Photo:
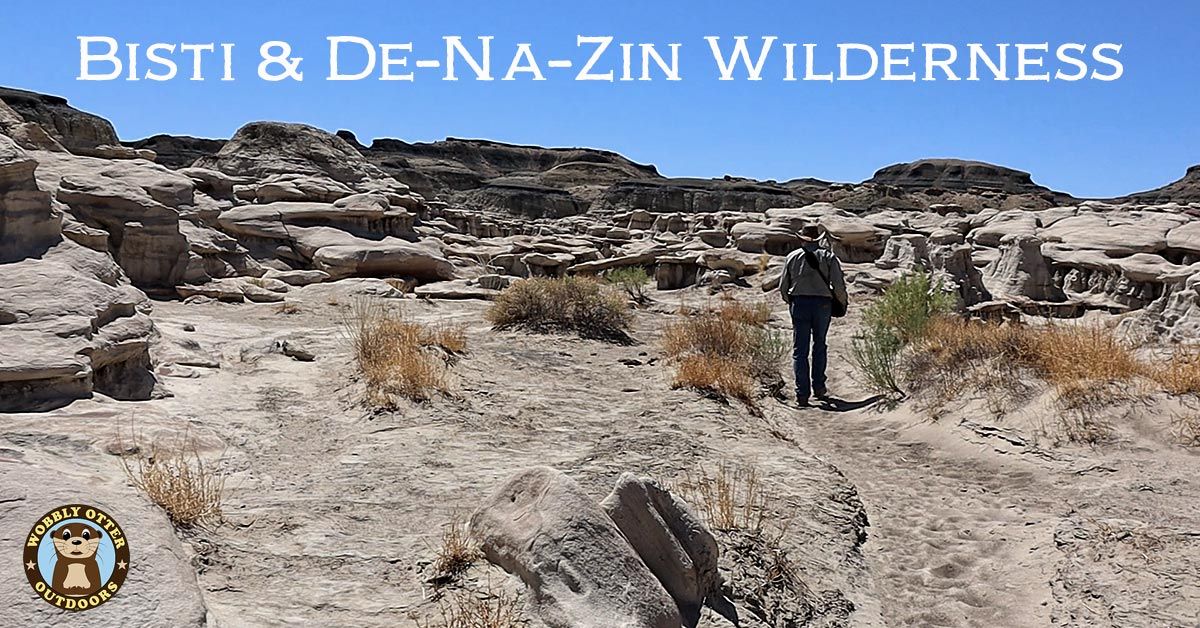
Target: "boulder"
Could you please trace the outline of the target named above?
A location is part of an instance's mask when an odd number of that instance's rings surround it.
[[[8,585],[0,589],[0,605],[4,610],[6,626],[50,626],[65,623],[83,628],[115,626],[176,626],[182,628],[201,628],[212,625],[190,556],[163,511],[137,492],[122,474],[111,471],[117,463],[96,451],[101,447],[74,430],[66,437],[60,431],[30,436],[69,444],[65,456],[57,447],[44,449],[34,447],[6,448],[0,459],[0,495],[5,495],[0,510],[0,544],[9,548],[20,548],[33,524],[50,510],[67,504],[82,503],[95,506],[109,513],[127,534],[130,550],[129,574],[117,594],[105,604],[84,611],[66,613],[45,602],[29,587],[20,559],[0,561],[0,575]]]
[[[538,467],[515,473],[475,511],[470,520],[470,531],[479,541],[488,560],[520,578],[529,589],[527,600],[532,615],[551,628],[677,628],[683,624],[677,604],[635,551],[612,519],[566,475],[547,467]]]
[[[0,412],[35,411],[58,407],[99,392],[118,399],[149,399],[156,383],[152,372],[148,346],[156,332],[150,318],[143,312],[150,307],[144,294],[131,286],[119,267],[107,256],[66,239],[39,256],[0,266]]]
[[[354,242],[321,247],[312,254],[312,261],[317,269],[325,271],[333,278],[353,276],[387,276],[410,277],[424,282],[454,279],[455,274],[454,267],[434,246],[423,243],[415,243],[389,238],[377,241],[350,238]]]
[[[601,502],[601,506],[621,531],[629,543],[675,601],[685,626],[692,628],[697,625],[704,602],[709,595],[720,594],[721,579],[718,569],[718,548],[716,540],[706,526],[687,506],[654,480],[627,473],[620,476],[611,494]]]
[[[1024,234],[1011,234],[1000,239],[1000,256],[985,268],[985,285],[995,297],[1005,299],[1061,302],[1066,299],[1061,289],[1054,283],[1050,269],[1041,251],[1042,241],[1035,236]]]

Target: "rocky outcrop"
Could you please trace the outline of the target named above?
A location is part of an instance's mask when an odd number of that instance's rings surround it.
[[[146,161],[113,161],[61,153],[40,153],[39,158],[38,179],[42,188],[51,191],[57,201],[66,207],[74,219],[87,226],[107,233],[107,248],[136,286],[165,291],[171,289],[182,280],[188,267],[189,245],[179,226],[181,214],[194,206],[194,184],[191,179]]]
[[[145,295],[130,285],[123,272],[109,256],[61,238],[61,216],[52,211],[50,196],[38,190],[34,176],[38,165],[6,136],[0,136],[0,231],[0,331],[0,412],[39,410],[60,405],[100,392],[120,399],[146,399],[156,385],[150,366],[149,345],[155,329],[146,313],[149,308]]]
[[[954,159],[924,159],[916,161],[891,165],[880,169],[866,182],[891,186],[909,190],[922,190],[937,189],[958,191],[993,190],[1011,194],[1039,194],[1051,193],[1049,189],[1034,183],[1029,173],[983,162]]]
[[[53,215],[49,195],[39,190],[34,175],[38,163],[8,137],[0,134],[0,264],[39,256],[61,240],[60,219]]]
[[[680,500],[654,480],[625,473],[618,480],[612,492],[600,505],[621,531],[629,543],[677,604],[684,626],[696,627],[706,599],[713,595],[719,595],[721,579],[718,569],[718,548],[716,540],[703,522]]]
[[[1061,287],[1055,284],[1049,267],[1041,251],[1042,241],[1035,236],[1016,233],[1002,237],[1000,241],[1000,256],[985,268],[985,283],[992,294],[996,297],[1014,301],[1029,300],[1037,301],[1060,302],[1066,299]]]
[[[71,107],[64,98],[9,88],[0,88],[0,100],[22,117],[25,122],[37,124],[53,139],[72,152],[83,155],[93,154],[96,148],[103,145],[114,146],[119,144],[115,130],[107,120]]]
[[[198,138],[187,136],[174,136],[161,134],[139,140],[128,142],[122,144],[132,149],[153,151],[157,157],[155,161],[169,168],[178,169],[189,167],[202,157],[210,157],[218,153],[225,144],[225,140]]]
[[[1117,200],[1122,202],[1152,204],[1179,203],[1179,204],[1200,203],[1200,165],[1190,166],[1182,178],[1162,187],[1130,195]]]
[[[539,467],[515,474],[476,510],[471,519],[470,530],[479,539],[487,559],[520,578],[529,589],[528,602],[531,613],[551,628],[677,628],[683,624],[676,604],[606,512],[565,475],[548,467]]]
[[[244,126],[213,155],[197,159],[192,165],[219,171],[232,176],[261,180],[280,175],[310,175],[323,177],[342,184],[359,184],[371,179],[384,179],[388,176],[365,159],[355,148],[341,138],[308,125],[272,122],[255,122]]]

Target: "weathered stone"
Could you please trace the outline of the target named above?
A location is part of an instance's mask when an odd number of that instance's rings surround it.
[[[683,623],[676,604],[631,546],[613,520],[566,475],[544,466],[516,473],[479,507],[471,517],[470,528],[490,561],[519,577],[529,589],[528,602],[532,613],[550,628],[677,628]]]
[[[716,540],[703,523],[685,504],[653,480],[625,473],[618,480],[611,494],[600,503],[646,565],[676,602],[685,627],[697,626],[705,599],[720,590],[721,579],[718,570],[718,549]]]

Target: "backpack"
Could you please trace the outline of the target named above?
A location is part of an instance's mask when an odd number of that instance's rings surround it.
[[[824,283],[830,291],[831,297],[831,313],[833,317],[843,317],[847,314],[848,303],[839,298],[828,277],[821,267],[819,258],[813,250],[804,249],[804,257],[807,264],[816,270]]]

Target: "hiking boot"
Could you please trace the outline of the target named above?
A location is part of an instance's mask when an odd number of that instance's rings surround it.
[[[828,396],[828,392],[827,388],[820,388],[814,390],[814,396],[818,398],[824,398]]]

